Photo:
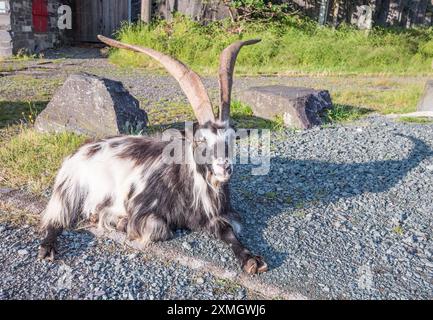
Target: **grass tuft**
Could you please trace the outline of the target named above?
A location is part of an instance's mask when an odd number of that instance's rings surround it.
[[[230,112],[231,119],[232,119],[236,128],[240,128],[249,129],[253,128],[260,129],[267,129],[277,131],[284,129],[284,123],[282,117],[277,117],[273,120],[269,120],[261,118],[254,116],[252,108],[247,104],[237,100],[233,100],[231,103]]]
[[[237,100],[233,100],[231,103],[230,108],[230,114],[232,118],[250,117],[253,116],[253,112],[252,108],[248,105],[242,102]]]
[[[12,125],[22,123],[27,123],[32,124],[35,120],[37,116],[46,106],[48,102],[44,101],[28,101],[24,102],[20,101],[0,101],[0,129]]]
[[[379,112],[383,114],[398,113],[406,113],[415,111],[418,101],[422,93],[424,83],[410,84],[395,83],[388,81],[374,82],[370,83],[361,81],[357,81],[355,79],[347,81],[353,81],[352,87],[340,88],[334,90],[330,90],[334,103],[344,105],[355,106],[362,109],[371,109]],[[387,85],[382,84],[387,83]]]
[[[398,225],[399,226],[395,226],[392,230],[394,233],[400,236],[402,236],[404,234],[404,230],[402,226]]]
[[[414,117],[407,116],[403,117],[399,117],[398,121],[407,123],[424,124],[433,124],[433,119],[428,117]]]
[[[86,137],[70,133],[49,134],[39,133],[31,129],[23,128],[20,133],[14,136],[0,147],[0,184],[15,188],[25,186],[34,192],[41,193],[51,186],[54,180],[55,175],[61,164],[63,158],[70,154],[80,146],[85,141]]]
[[[365,115],[372,111],[372,110],[364,108],[355,107],[351,106],[338,104],[334,104],[332,109],[326,111],[324,117],[325,123],[340,122],[348,122],[360,119]]]

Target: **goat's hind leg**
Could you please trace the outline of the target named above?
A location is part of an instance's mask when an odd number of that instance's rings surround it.
[[[82,210],[84,199],[84,195],[78,192],[75,193],[73,197],[65,196],[66,192],[62,189],[64,184],[63,183],[56,187],[50,200],[41,218],[41,229],[44,234],[44,238],[42,240],[39,248],[38,257],[40,259],[54,260],[54,256],[56,252],[57,238],[64,229],[68,228],[76,222],[78,217]]]
[[[57,237],[62,233],[63,229],[69,225],[70,216],[67,212],[67,207],[65,208],[62,201],[58,198],[57,194],[54,194],[50,200],[45,211],[43,212],[41,222],[41,230],[44,236],[40,244],[38,255],[38,259],[44,259],[54,261],[54,256],[57,251],[56,249],[57,245]]]

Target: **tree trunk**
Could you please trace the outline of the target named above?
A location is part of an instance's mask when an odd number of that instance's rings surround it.
[[[406,6],[406,0],[390,0],[389,10],[387,19],[387,23],[391,25],[395,25],[400,26],[405,22],[406,18],[405,10],[404,10]]]
[[[389,0],[372,0],[373,3],[374,1],[374,8],[375,6],[373,17],[374,25],[381,26],[385,26],[386,24],[389,8]]]
[[[151,22],[152,10],[152,0],[141,0],[141,21],[146,22],[144,23],[149,23]]]
[[[338,26],[339,17],[340,1],[342,0],[336,0],[334,1],[333,16],[333,26],[336,27]]]
[[[319,18],[319,24],[321,25],[325,25],[327,21],[328,11],[329,5],[329,1],[331,0],[321,0]]]
[[[424,24],[426,11],[427,10],[428,0],[414,0],[410,2],[408,22],[409,20],[409,22],[408,26],[419,25]]]

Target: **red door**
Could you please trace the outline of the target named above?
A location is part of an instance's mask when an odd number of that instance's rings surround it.
[[[32,0],[32,12],[33,28],[34,32],[47,32],[48,26],[48,7],[47,0]]]

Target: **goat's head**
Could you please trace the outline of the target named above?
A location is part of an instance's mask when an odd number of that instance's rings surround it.
[[[218,121],[216,122],[208,122],[203,125],[196,124],[194,127],[193,148],[194,159],[197,167],[204,177],[211,180],[215,179],[217,181],[222,183],[227,182],[230,178],[233,170],[232,159],[232,151],[235,134],[233,129],[229,125],[228,121],[222,122]]]
[[[230,45],[222,51],[220,58],[219,73],[220,97],[219,117],[216,120],[213,110],[212,105],[206,90],[199,76],[180,61],[155,50],[134,45],[127,44],[99,35],[98,37],[101,41],[110,46],[133,51],[143,53],[153,58],[162,64],[165,68],[178,82],[181,88],[187,97],[193,109],[197,122],[194,127],[194,138],[193,143],[194,155],[197,165],[205,175],[209,174],[220,182],[227,182],[232,174],[231,150],[234,139],[234,132],[230,125],[230,107],[234,68],[237,56],[242,46],[246,45],[255,44],[261,40],[257,39],[242,41],[238,41]]]

